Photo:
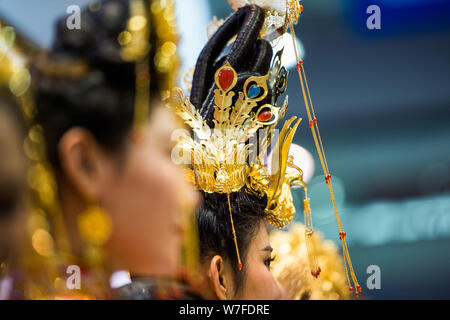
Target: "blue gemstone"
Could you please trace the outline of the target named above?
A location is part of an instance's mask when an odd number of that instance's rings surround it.
[[[248,97],[252,99],[257,97],[258,96],[260,92],[260,88],[256,85],[252,85],[249,90],[248,93]]]

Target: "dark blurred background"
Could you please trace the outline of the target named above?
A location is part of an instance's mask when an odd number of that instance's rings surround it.
[[[378,299],[450,299],[450,233],[450,0],[303,0],[305,9],[295,30],[304,50],[304,64],[336,193],[338,204],[349,243],[352,260],[366,297]],[[72,4],[84,5],[94,1],[84,0],[48,0],[36,2],[21,0],[1,0],[0,15],[45,49],[51,44],[53,25],[56,17],[66,14],[66,8]],[[179,23],[182,36],[180,46],[184,71],[195,64],[195,59],[206,40],[206,27],[212,17],[225,18],[232,12],[226,0],[177,0]],[[338,232],[329,198],[307,121],[303,121],[294,141],[310,151],[315,160],[315,173],[309,184],[314,226],[321,230],[326,238],[336,241]],[[298,115],[307,119],[295,69],[291,69],[288,86],[289,102],[288,116]],[[369,30],[366,25],[368,5],[378,5],[381,10],[381,30]],[[371,265],[378,265],[381,271],[381,290],[367,290],[367,268]],[[295,191],[295,196],[300,213],[302,192]]]

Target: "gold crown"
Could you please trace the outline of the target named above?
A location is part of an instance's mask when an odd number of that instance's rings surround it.
[[[295,213],[290,187],[293,183],[305,186],[302,179],[302,171],[294,165],[289,155],[289,150],[295,131],[301,120],[293,117],[285,123],[276,140],[274,131],[279,120],[283,118],[287,107],[287,98],[281,108],[270,104],[258,105],[269,93],[268,85],[269,73],[263,76],[252,76],[245,81],[242,91],[238,92],[233,107],[233,99],[236,93],[233,89],[236,84],[238,76],[230,64],[226,63],[215,72],[215,105],[213,117],[214,128],[210,127],[197,110],[178,88],[173,89],[167,102],[193,131],[194,136],[186,132],[180,135],[177,145],[178,154],[184,162],[191,165],[186,171],[189,181],[198,189],[208,193],[228,193],[236,192],[247,186],[248,191],[262,196],[267,195],[266,221],[279,228],[286,226],[293,218]],[[262,160],[271,142],[275,144],[272,159],[272,176]],[[295,168],[295,171],[286,172],[287,167]],[[259,136],[259,141],[252,143]]]

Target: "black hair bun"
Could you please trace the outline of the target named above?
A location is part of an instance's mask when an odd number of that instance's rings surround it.
[[[65,53],[70,52],[74,57],[84,59],[90,62],[109,62],[113,64],[124,63],[120,56],[121,47],[117,40],[118,35],[126,28],[126,23],[129,16],[129,8],[128,1],[120,0],[103,1],[100,10],[94,11],[87,9],[81,13],[81,28],[71,30],[67,28],[66,22],[66,18],[59,19],[56,29],[56,38],[52,50],[53,54],[61,52]]]
[[[129,0],[105,0],[100,3],[100,8],[94,11],[87,7],[81,11],[81,28],[70,30],[66,24],[67,17],[61,18],[56,25],[56,36],[51,50],[47,56],[35,60],[32,68],[38,114],[37,121],[43,125],[46,138],[50,162],[55,165],[59,165],[57,145],[63,133],[72,127],[79,126],[90,131],[101,145],[112,151],[120,149],[132,128],[134,113],[135,77],[135,63],[123,60],[121,56],[122,48],[118,40],[119,34],[125,30],[130,15]],[[159,86],[153,64],[154,52],[149,50],[149,70],[151,82],[150,92],[153,97],[159,95]]]
[[[252,76],[260,76],[266,74],[269,70],[271,60],[273,55],[272,48],[269,42],[258,38],[264,22],[264,10],[256,5],[249,5],[241,8],[225,21],[223,24],[209,40],[199,56],[194,74],[190,100],[210,126],[214,126],[212,120],[214,108],[214,91],[217,87],[214,81],[214,75],[218,68],[219,68],[228,61],[238,74],[238,81],[234,90],[241,90],[246,79]],[[220,56],[228,42],[235,34],[237,36],[231,47],[227,55]],[[271,100],[271,91],[266,98],[259,104],[263,104]],[[238,99],[236,94],[234,100]]]

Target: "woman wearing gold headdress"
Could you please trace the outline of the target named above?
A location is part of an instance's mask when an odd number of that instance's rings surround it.
[[[279,228],[286,226],[292,219],[295,213],[290,190],[290,185],[297,184],[307,188],[302,179],[302,172],[294,166],[288,154],[293,135],[300,121],[293,118],[285,122],[278,137],[275,133],[275,127],[284,116],[287,106],[287,99],[281,107],[277,106],[278,97],[285,92],[287,72],[281,65],[281,52],[277,52],[274,58],[271,44],[260,37],[265,26],[267,10],[255,5],[241,7],[221,25],[205,46],[197,60],[190,97],[186,100],[180,90],[173,90],[169,103],[192,129],[193,137],[186,135],[181,137],[178,146],[182,159],[191,166],[186,175],[196,188],[202,191],[203,202],[197,212],[203,280],[201,291],[204,297],[212,299],[280,299],[288,297],[270,272],[270,264],[273,258],[265,221]],[[273,152],[271,175],[268,170],[266,158],[270,144]],[[226,45],[236,34],[236,38],[227,54],[220,56]],[[311,258],[313,274],[318,275],[320,270]],[[299,170],[287,174],[288,165]],[[305,208],[309,202],[306,197]]]
[[[56,38],[51,51],[34,62],[32,74],[35,86],[37,115],[31,133],[39,156],[34,167],[34,188],[38,193],[39,207],[34,213],[36,224],[32,239],[36,258],[42,258],[55,269],[48,273],[52,283],[49,289],[33,285],[29,298],[108,298],[117,297],[110,289],[108,279],[113,271],[126,270],[132,274],[156,279],[148,298],[170,297],[173,291],[171,279],[175,276],[179,265],[183,228],[182,213],[192,210],[196,200],[194,192],[183,181],[180,170],[170,161],[171,151],[170,136],[175,126],[171,113],[162,106],[161,93],[172,85],[177,64],[173,6],[172,1],[106,0],[81,12],[81,30],[67,30],[65,18],[57,23]],[[66,268],[74,264],[71,286],[67,289]],[[82,269],[80,283],[75,279],[78,266]],[[44,157],[38,152],[45,143]],[[118,298],[133,298],[122,293]]]

